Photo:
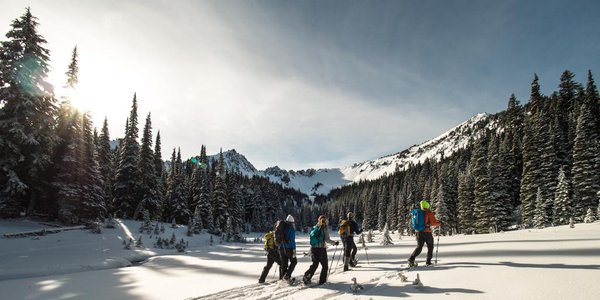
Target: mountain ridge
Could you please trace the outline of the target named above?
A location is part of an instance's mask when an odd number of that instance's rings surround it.
[[[458,150],[467,147],[472,140],[477,139],[482,129],[496,126],[488,113],[480,113],[436,137],[418,145],[414,145],[402,151],[375,159],[355,163],[349,166],[334,168],[295,170],[285,170],[277,166],[269,167],[264,170],[257,170],[245,157],[234,149],[223,152],[226,168],[250,176],[261,176],[290,188],[296,189],[308,195],[315,196],[319,194],[326,195],[333,189],[354,182],[365,180],[374,180],[423,162],[427,159],[433,159],[437,160],[451,155]],[[217,160],[219,154],[209,156],[209,160]]]

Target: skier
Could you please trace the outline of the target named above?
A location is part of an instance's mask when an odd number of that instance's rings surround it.
[[[275,242],[274,231],[269,231],[264,235],[265,243],[264,249],[267,254],[267,263],[262,272],[260,277],[258,281],[260,283],[264,283],[267,276],[274,262],[279,266],[281,266],[281,260],[278,252],[277,245]]]
[[[326,283],[328,272],[328,260],[326,243],[337,246],[340,241],[332,241],[329,234],[325,215],[319,216],[317,224],[312,229],[310,234],[311,254],[312,264],[304,274],[303,279],[303,284],[310,284],[311,279],[320,263],[322,268],[319,280],[319,285]]]
[[[276,242],[279,246],[279,252],[281,260],[280,271],[280,279],[286,280],[290,285],[293,281],[292,274],[297,263],[296,250],[294,220],[293,216],[288,215],[284,222],[279,222],[276,228],[275,236]]]
[[[344,246],[345,253],[344,254],[344,271],[349,271],[349,266],[356,267],[356,261],[355,257],[357,252],[357,248],[354,242],[353,238],[354,234],[359,234],[362,232],[359,228],[358,224],[353,220],[353,212],[348,212],[347,216],[347,220],[342,220],[340,225],[339,234]]]
[[[415,259],[421,252],[424,244],[427,243],[427,254],[426,265],[429,266],[431,265],[431,260],[433,255],[434,243],[434,239],[432,234],[431,227],[437,227],[441,225],[441,222],[436,219],[434,213],[429,209],[430,207],[429,203],[423,199],[420,203],[421,212],[417,209],[414,209],[413,218],[413,227],[416,231],[417,246],[408,260],[409,266],[412,267],[416,266]],[[419,225],[415,223],[415,213],[421,213],[423,214],[423,224]],[[420,229],[422,225],[424,229]],[[416,229],[419,228],[420,230]]]

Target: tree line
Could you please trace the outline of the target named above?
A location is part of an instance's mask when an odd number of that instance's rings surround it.
[[[543,95],[540,91],[539,78],[534,74],[529,102],[523,106],[512,94],[508,102],[508,108],[481,121],[473,127],[469,144],[449,157],[434,158],[374,181],[360,182],[332,190],[323,209],[336,220],[348,211],[355,211],[365,229],[383,229],[386,223],[391,227],[401,231],[410,231],[409,212],[420,200],[430,200],[438,218],[444,222],[442,230],[447,233],[484,233],[505,230],[515,226],[529,228],[567,224],[571,218],[575,222],[595,220],[599,214],[600,180],[600,99],[591,71],[588,71],[586,85],[575,82],[573,73],[567,70],[562,73],[558,90],[549,95]]]
[[[271,182],[267,178],[246,176],[226,168],[222,151],[217,159],[210,159],[206,154],[206,147],[202,144],[200,155],[184,160],[178,149],[173,149],[170,162],[162,161],[161,137],[159,132],[153,138],[151,114],[146,117],[140,141],[138,126],[138,98],[134,93],[130,114],[125,123],[125,135],[114,145],[109,135],[107,118],[98,133],[88,112],[82,113],[73,107],[68,97],[55,95],[53,86],[47,82],[50,56],[44,37],[37,32],[38,22],[28,7],[23,15],[12,22],[11,29],[6,35],[8,39],[0,43],[0,217],[37,216],[66,223],[77,224],[98,221],[110,216],[141,220],[153,220],[187,224],[197,232],[203,229],[216,234],[223,234],[232,239],[239,238],[241,232],[250,230],[261,231],[272,228],[274,222],[289,213],[307,216],[298,218],[301,226],[316,216],[317,209],[306,203],[307,195]],[[78,82],[78,52],[75,46],[66,76],[66,89],[76,89]]]

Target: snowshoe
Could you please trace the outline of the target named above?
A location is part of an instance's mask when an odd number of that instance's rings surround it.
[[[410,261],[409,259],[408,264],[409,262],[409,268],[413,268],[419,266],[417,265],[419,264],[414,261]]]

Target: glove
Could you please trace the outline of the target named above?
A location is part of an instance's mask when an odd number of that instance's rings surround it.
[[[339,244],[339,241],[337,241],[333,244],[336,246],[340,245]]]

